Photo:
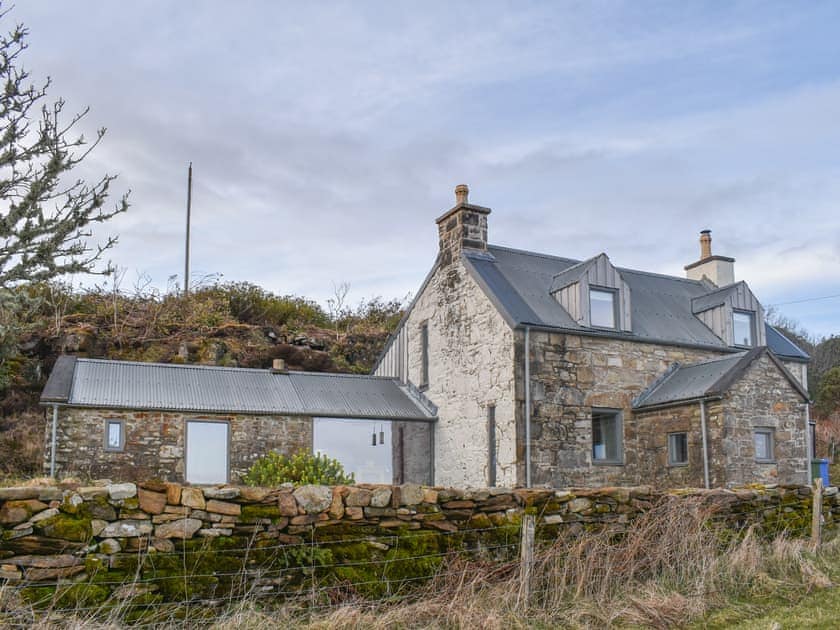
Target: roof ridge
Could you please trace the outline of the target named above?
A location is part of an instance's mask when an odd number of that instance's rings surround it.
[[[197,369],[215,371],[253,372],[262,373],[271,372],[271,368],[257,368],[211,365],[155,362],[131,361],[115,359],[81,358],[77,358],[77,361],[85,363],[93,363],[116,364],[179,369]],[[395,380],[395,377],[337,372],[321,372],[298,370],[290,370],[279,373],[285,375],[328,376],[333,377],[390,380]]]
[[[154,362],[132,361],[117,359],[78,358],[78,362],[91,363],[104,363],[130,365],[185,369],[196,369],[222,371],[238,371],[265,372],[267,369],[257,368],[211,365],[187,363],[174,363]]]
[[[488,249],[491,248],[516,253],[524,254],[547,259],[560,260],[577,264],[576,263],[585,262],[577,259],[570,258],[527,250],[505,246],[490,244],[487,245]]]
[[[687,368],[719,362],[732,359],[737,357],[739,360],[750,351],[744,350],[743,351],[732,353],[725,356],[711,358],[696,362],[682,365],[683,368]]]
[[[606,252],[601,252],[593,256],[582,260],[517,248],[492,244],[488,244],[488,249],[490,248],[533,256],[541,258],[563,261],[573,263],[573,266],[587,262],[603,254],[609,257]],[[674,280],[694,285],[702,285],[701,281],[668,274],[617,266],[615,268],[620,272],[627,272]],[[563,273],[562,271],[557,273]]]

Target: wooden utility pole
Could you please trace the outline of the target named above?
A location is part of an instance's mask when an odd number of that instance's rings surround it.
[[[184,289],[184,294],[186,297],[189,293],[190,265],[190,231],[191,209],[192,170],[192,163],[190,162],[188,170],[187,208],[186,217],[186,231],[185,254]]]

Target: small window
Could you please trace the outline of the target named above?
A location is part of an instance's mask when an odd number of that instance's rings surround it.
[[[616,292],[610,290],[590,288],[589,292],[590,304],[590,323],[592,327],[616,328],[616,306],[615,304]]]
[[[593,410],[592,417],[592,458],[594,463],[601,464],[621,464],[623,459],[622,438],[622,424],[620,412],[615,410]]]
[[[124,422],[121,420],[112,420],[110,419],[105,421],[105,450],[112,451],[120,451],[124,450],[125,443],[124,426]]]
[[[688,452],[687,433],[683,432],[671,433],[668,436],[668,461],[669,465],[674,466],[684,465],[688,464]]]
[[[421,358],[421,369],[420,388],[427,388],[429,383],[429,346],[428,323],[424,322],[420,328]]]
[[[754,344],[754,316],[753,312],[734,311],[733,317],[734,345],[739,346],[752,347]]]
[[[756,429],[754,433],[755,457],[756,461],[763,462],[771,462],[775,460],[774,455],[774,437],[772,429]]]

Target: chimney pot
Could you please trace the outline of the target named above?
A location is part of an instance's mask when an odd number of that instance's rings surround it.
[[[469,190],[468,186],[464,184],[460,184],[455,187],[455,191],[456,205],[462,205],[468,203],[468,198]]]
[[[700,248],[701,246],[700,260],[704,260],[712,256],[711,243],[712,242],[711,235],[711,230],[706,229],[701,231],[700,236]]]

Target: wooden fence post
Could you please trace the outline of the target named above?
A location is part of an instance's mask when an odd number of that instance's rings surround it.
[[[534,559],[535,517],[529,514],[523,514],[521,522],[520,572],[520,585],[519,600],[524,603],[526,610],[530,604],[531,594],[531,578]]]
[[[815,552],[821,546],[822,512],[823,482],[821,477],[817,477],[814,481],[812,497],[812,515],[811,544],[812,548]]]

